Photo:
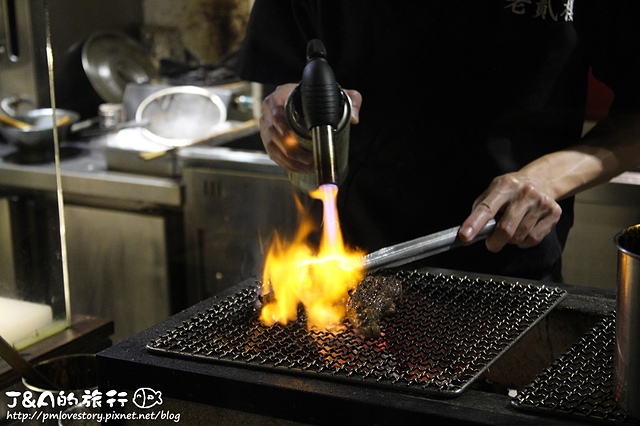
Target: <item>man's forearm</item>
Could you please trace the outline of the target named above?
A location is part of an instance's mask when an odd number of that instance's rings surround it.
[[[608,117],[602,120],[589,132],[584,136],[580,144],[566,149],[543,156],[524,167],[518,174],[522,176],[527,176],[543,183],[557,201],[597,185],[606,182],[623,172],[633,168],[640,163],[640,115],[629,115]]]

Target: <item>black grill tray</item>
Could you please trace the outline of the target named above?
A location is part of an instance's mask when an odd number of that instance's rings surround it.
[[[612,312],[598,323],[595,327],[528,385],[513,399],[512,404],[515,408],[533,413],[571,418],[575,420],[588,420],[595,423],[612,424],[626,423],[631,424],[640,424],[627,415],[617,404],[614,397],[614,377],[613,373],[615,342],[615,312]]]
[[[395,314],[381,322],[382,336],[376,339],[362,339],[348,326],[336,331],[307,331],[302,311],[297,321],[286,325],[265,326],[258,321],[260,283],[255,279],[230,296],[214,301],[210,308],[204,310],[148,344],[147,349],[151,354],[182,357],[293,374],[299,374],[363,385],[387,387],[404,392],[442,397],[457,397],[509,348],[562,300],[566,294],[563,290],[552,287],[416,272],[396,272],[384,271],[376,274],[393,275],[402,282],[404,296]]]

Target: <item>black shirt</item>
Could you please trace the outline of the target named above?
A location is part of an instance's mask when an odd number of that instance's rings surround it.
[[[640,17],[640,0],[439,0],[420,2],[369,0],[256,0],[238,65],[241,78],[268,84],[298,82],[305,64],[306,42],[317,37],[326,45],[329,61],[342,88],[358,90],[364,95],[359,124],[351,127],[349,175],[339,192],[339,211],[346,242],[369,251],[461,224],[471,211],[472,204],[495,176],[517,170],[541,155],[575,144],[581,136],[589,68],[616,92],[615,110],[639,110],[640,101]],[[563,214],[554,231],[538,246],[524,250],[510,245],[498,254],[490,254],[481,243],[430,258],[426,263],[438,267],[543,280],[559,269],[561,253],[573,219],[573,199],[562,200]]]

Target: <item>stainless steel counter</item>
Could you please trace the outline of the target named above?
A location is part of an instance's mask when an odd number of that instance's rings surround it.
[[[100,138],[87,142],[80,142],[64,145],[82,151],[78,156],[62,160],[60,164],[63,192],[77,196],[87,196],[172,206],[180,206],[182,202],[180,184],[179,180],[169,178],[155,177],[117,172],[108,170],[104,154],[103,142]],[[14,147],[0,142],[0,186],[31,190],[56,191],[55,168],[53,163],[26,165],[9,162],[5,158],[16,152]]]
[[[63,149],[72,149],[80,153],[61,160],[60,165],[63,193],[77,197],[89,197],[109,199],[124,202],[179,207],[183,204],[182,185],[182,168],[187,167],[213,167],[285,176],[285,172],[267,157],[255,137],[257,128],[246,128],[233,134],[227,134],[206,144],[183,148],[160,159],[145,162],[136,158],[139,152],[134,149],[112,149],[105,136],[86,141],[62,143]],[[41,164],[18,164],[9,160],[16,151],[14,147],[0,141],[0,186],[29,190],[56,191],[55,168],[53,162]],[[172,171],[163,174],[163,169],[168,163],[172,164]],[[153,168],[154,162],[163,163],[161,167]],[[116,165],[109,162],[113,158],[120,162]]]
[[[72,311],[113,319],[117,326],[113,341],[118,341],[161,321],[170,315],[186,307],[186,297],[201,294],[205,285],[187,278],[197,275],[192,269],[199,267],[199,241],[192,240],[196,216],[202,218],[205,247],[216,249],[214,261],[206,262],[207,268],[215,269],[216,276],[222,275],[217,261],[224,255],[229,261],[224,262],[224,279],[231,279],[241,267],[246,268],[246,260],[236,264],[237,251],[230,248],[231,241],[242,250],[259,239],[251,225],[258,219],[267,222],[270,231],[281,215],[281,203],[269,218],[256,209],[256,215],[227,217],[230,208],[245,208],[249,204],[273,202],[273,184],[283,192],[290,187],[283,170],[257,149],[255,138],[249,142],[242,137],[255,135],[255,130],[214,142],[226,147],[206,145],[182,149],[152,162],[143,162],[134,148],[115,153],[104,136],[89,141],[63,142],[60,166],[64,201],[70,288],[72,296]],[[54,163],[24,165],[15,163],[15,147],[0,142],[0,192],[11,197],[52,200],[56,190],[56,176]],[[230,197],[214,198],[192,184],[189,190],[183,169],[205,171],[206,179],[197,182],[220,185],[225,191],[234,193]],[[122,161],[115,168],[141,168],[139,173],[115,170],[111,160]],[[234,176],[221,178],[220,171],[230,171]],[[159,174],[169,171],[170,175],[144,174],[144,169]],[[202,210],[202,202],[215,204],[209,208]],[[215,178],[210,178],[209,170],[219,171]],[[236,175],[238,171],[251,171],[240,178]],[[51,201],[51,208],[55,210],[55,202]]]

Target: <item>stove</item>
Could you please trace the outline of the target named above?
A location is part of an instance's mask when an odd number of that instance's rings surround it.
[[[2,155],[2,161],[8,164],[19,165],[43,165],[52,164],[55,162],[55,158],[53,150],[45,150],[39,149],[35,150],[23,149],[17,149],[13,150],[8,150],[8,153]],[[70,146],[62,143],[59,149],[59,157],[60,161],[63,161],[89,155],[89,150],[85,148],[77,146]]]

